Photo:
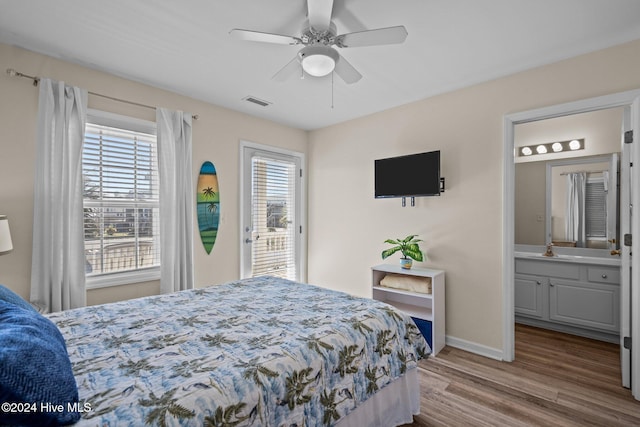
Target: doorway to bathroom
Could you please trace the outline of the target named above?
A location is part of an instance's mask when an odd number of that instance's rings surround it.
[[[631,352],[628,343],[638,332],[630,329],[631,319],[638,319],[639,293],[631,294],[630,283],[637,283],[638,268],[631,269],[631,246],[626,246],[624,236],[632,233],[639,226],[631,221],[630,205],[639,199],[638,189],[631,186],[633,172],[630,166],[633,157],[632,144],[624,142],[640,121],[639,102],[640,91],[634,91],[505,116],[505,163],[504,260],[504,360],[513,360],[515,356],[514,325],[516,320],[542,319],[542,326],[570,325],[569,332],[592,329],[620,342],[622,385],[631,388],[636,399],[640,399],[640,358]],[[567,235],[569,211],[558,212],[551,209],[553,195],[548,193],[548,184],[536,189],[530,186],[523,195],[517,192],[518,181],[532,181],[532,175],[544,176],[548,180],[549,163],[575,163],[598,200],[604,200],[602,186],[609,192],[619,183],[619,206],[613,231],[599,227],[607,222],[592,216],[588,237]],[[597,298],[603,296],[618,305],[605,315],[616,320],[607,324],[590,323],[597,307]],[[612,158],[613,153],[620,157],[620,173],[607,176],[611,168],[569,159]],[[612,117],[609,131],[588,130],[600,115]],[[607,260],[602,265],[575,262],[593,255]],[[532,300],[534,312],[526,313],[516,307]],[[577,298],[584,307],[570,306],[567,302]],[[516,171],[521,163],[527,170],[524,177]],[[542,258],[547,246],[555,257]],[[578,141],[579,149],[571,150],[570,143]],[[580,320],[575,313],[587,313],[586,317]],[[564,173],[566,183],[573,171]],[[533,203],[533,199],[544,200],[542,204]],[[584,289],[578,289],[577,283],[584,285]],[[538,271],[534,270],[536,265],[543,267]],[[525,291],[524,297],[516,290]],[[565,126],[573,121],[574,127]]]

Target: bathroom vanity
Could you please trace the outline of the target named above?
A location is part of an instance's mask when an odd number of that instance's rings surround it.
[[[619,342],[620,322],[620,259],[604,251],[593,257],[593,251],[581,251],[574,249],[563,252],[563,248],[553,248],[554,257],[547,257],[542,255],[545,251],[544,246],[516,245],[515,258],[515,281],[514,286],[516,322],[574,334],[615,343]]]

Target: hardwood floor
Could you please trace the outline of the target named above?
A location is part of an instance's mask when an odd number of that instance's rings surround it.
[[[621,386],[619,350],[616,345],[522,325],[516,325],[516,360],[511,363],[497,361],[446,346],[436,357],[421,361],[419,366],[421,378],[421,415],[414,417],[414,422],[404,427],[444,426],[640,426],[640,402],[633,399],[629,390]]]

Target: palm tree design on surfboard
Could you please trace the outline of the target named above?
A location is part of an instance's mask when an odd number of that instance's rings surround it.
[[[210,254],[216,239],[218,230],[220,214],[220,203],[218,181],[215,166],[210,161],[206,161],[201,166],[197,184],[197,216],[200,236],[207,254]]]

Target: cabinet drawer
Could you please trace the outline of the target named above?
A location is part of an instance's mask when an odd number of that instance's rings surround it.
[[[590,282],[606,283],[613,284],[620,284],[620,271],[618,268],[596,267],[588,267],[587,277]]]
[[[542,261],[523,259],[515,259],[515,272],[521,274],[537,275],[538,276],[542,275],[552,277],[568,279],[580,279],[580,265],[553,261]]]

